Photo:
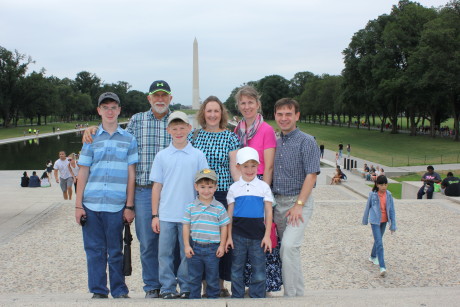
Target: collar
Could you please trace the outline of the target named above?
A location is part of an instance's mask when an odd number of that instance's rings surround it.
[[[194,148],[193,147],[189,141],[188,141],[186,146],[182,149],[178,149],[173,145],[173,141],[171,141],[169,146],[167,147],[173,152],[171,153],[180,152],[185,152],[183,153],[191,154]]]
[[[242,187],[243,186],[248,184],[252,186],[255,186],[257,181],[257,180],[261,180],[257,178],[257,175],[252,181],[248,182],[244,180],[243,181],[242,175],[239,180],[237,182],[238,186]]]
[[[193,202],[193,204],[195,207],[199,206],[204,205],[204,203],[203,205],[197,196]],[[209,205],[209,206],[216,207],[218,206],[218,203],[214,196],[212,201]]]
[[[282,132],[281,135],[282,139],[285,140],[283,139],[288,139],[296,135],[300,130],[297,128],[287,134],[285,136]]]
[[[96,133],[96,136],[98,136],[102,134],[104,132],[108,133],[103,127],[101,123],[98,127],[98,129]],[[119,124],[115,132],[113,133],[117,133],[121,134],[123,133],[123,129],[122,129]]]

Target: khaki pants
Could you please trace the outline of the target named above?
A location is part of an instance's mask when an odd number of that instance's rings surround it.
[[[303,207],[302,215],[304,222],[301,222],[299,226],[288,225],[286,215],[287,211],[292,208],[297,200],[297,196],[289,196],[275,195],[276,204],[274,211],[274,220],[277,225],[278,234],[281,240],[281,248],[280,252],[282,263],[282,273],[285,296],[304,296],[304,284],[300,254],[300,250],[303,240],[305,229],[312,215],[314,201],[311,195]]]

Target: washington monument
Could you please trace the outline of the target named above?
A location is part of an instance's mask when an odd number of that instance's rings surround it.
[[[197,111],[200,107],[199,83],[199,76],[198,55],[198,45],[196,37],[194,40],[193,47],[193,81],[192,102],[192,109]]]

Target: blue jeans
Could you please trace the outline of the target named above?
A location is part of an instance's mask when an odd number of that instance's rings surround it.
[[[378,259],[380,268],[386,268],[384,260],[383,238],[384,233],[386,228],[387,222],[384,222],[379,225],[375,224],[371,224],[372,231],[374,239],[374,243],[371,254],[371,257],[375,258],[376,256]]]
[[[126,294],[129,292],[125,282],[125,278],[123,272],[123,256],[122,252],[123,248],[123,210],[116,212],[97,212],[84,207],[87,218],[87,223],[82,228],[84,247],[87,259],[88,281],[88,285],[90,293],[108,294],[109,290],[107,287],[107,263],[109,268],[110,290],[113,297]]]
[[[232,282],[231,288],[233,298],[243,298],[245,290],[244,285],[244,271],[247,260],[249,259],[252,267],[252,273],[251,282],[249,286],[249,296],[252,298],[264,298],[266,294],[265,288],[266,278],[266,257],[262,247],[261,246],[261,240],[249,239],[236,234],[232,234],[233,243],[234,245],[232,263],[232,272],[231,276]]]
[[[427,199],[432,199],[434,190],[434,186],[432,185],[428,185],[427,184],[428,188],[426,192],[427,196]],[[425,190],[424,192],[425,185],[423,185],[419,190],[417,194],[417,199],[422,199],[424,194],[425,194]]]
[[[207,282],[206,293],[209,298],[218,298],[220,290],[219,283],[219,258],[215,255],[220,243],[204,244],[197,243],[192,241],[190,244],[194,252],[193,258],[187,258],[189,272],[190,286],[190,298],[192,299],[201,298],[201,285],[203,273],[206,272],[206,284]]]
[[[174,258],[175,250],[178,240],[180,247],[180,255],[181,261],[177,273],[177,280],[179,284],[181,292],[190,292],[188,271],[188,267],[184,251],[184,247],[182,233],[182,223],[178,222],[168,222],[160,220],[160,225],[159,248],[158,254],[159,264],[159,276],[161,283],[161,293],[175,293],[177,285],[176,278],[174,271]]]
[[[146,292],[151,290],[160,289],[161,285],[159,281],[158,245],[159,239],[159,235],[153,232],[152,227],[152,209],[151,198],[152,192],[151,188],[142,188],[136,187],[135,192],[135,197],[134,201],[135,205],[135,215],[136,213],[135,224],[136,234],[140,244],[140,255],[142,267],[142,276],[144,284],[145,284],[143,288]]]

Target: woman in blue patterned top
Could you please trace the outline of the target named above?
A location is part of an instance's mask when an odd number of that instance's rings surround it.
[[[239,148],[239,141],[236,134],[227,129],[228,119],[228,113],[222,102],[215,96],[209,96],[202,104],[197,114],[197,120],[202,128],[194,131],[189,134],[188,139],[195,148],[199,149],[205,154],[210,168],[216,172],[218,176],[218,188],[214,195],[215,199],[221,203],[228,209],[226,198],[229,187],[233,182],[238,180],[240,175],[236,167],[236,153]],[[231,252],[224,255],[221,259],[219,267],[220,287],[221,287],[220,296],[225,297],[229,296],[228,290],[224,288],[223,281],[231,281]]]

